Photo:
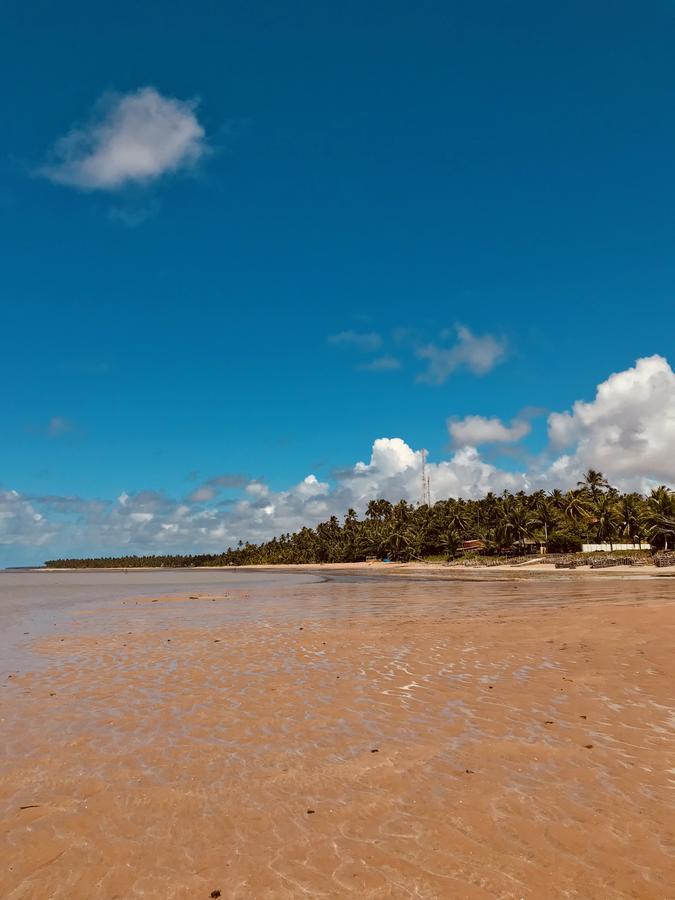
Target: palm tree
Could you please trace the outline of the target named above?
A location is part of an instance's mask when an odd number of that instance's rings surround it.
[[[675,495],[663,484],[652,491],[647,501],[648,510],[646,517],[650,535],[655,538],[664,540],[664,549],[668,550],[669,538],[675,540]]]
[[[613,539],[620,521],[619,513],[615,502],[611,496],[603,495],[597,505],[595,511],[595,518],[596,534],[598,542],[609,541],[611,550],[613,543]]]
[[[404,560],[409,550],[409,540],[407,535],[402,528],[394,528],[388,535],[385,545],[385,549],[389,557],[395,560]]]
[[[554,529],[557,520],[556,509],[551,498],[547,497],[541,492],[542,495],[537,497],[537,501],[535,504],[536,517],[535,522],[543,527],[544,531],[544,545],[548,544],[549,531]]]
[[[562,510],[564,501],[564,495],[560,489],[556,488],[550,492],[550,499],[555,509]]]
[[[370,500],[367,505],[366,516],[370,519],[376,519],[381,521],[389,517],[392,509],[392,505],[388,500],[382,499]]]
[[[623,536],[628,538],[634,545],[641,540],[643,532],[643,525],[642,512],[639,495],[633,494],[629,494],[622,497],[618,510],[621,527],[621,532]]]
[[[569,491],[563,496],[562,505],[562,509],[566,517],[574,524],[578,524],[588,516],[589,508],[587,493],[583,488]]]
[[[536,524],[536,520],[523,504],[513,502],[504,512],[504,516],[499,529],[500,539],[507,545],[516,545],[521,552],[524,548],[526,540],[531,538]]]
[[[465,503],[460,500],[454,503],[450,511],[448,518],[448,526],[460,534],[466,533],[468,526],[468,517]]]
[[[461,544],[461,537],[454,528],[450,527],[447,532],[445,538],[445,542],[448,559],[454,559]]]
[[[587,490],[591,495],[594,502],[596,502],[598,497],[604,490],[609,489],[610,485],[604,475],[599,471],[589,468],[581,481],[577,482],[577,486]]]

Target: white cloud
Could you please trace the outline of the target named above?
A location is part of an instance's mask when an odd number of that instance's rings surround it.
[[[245,488],[248,484],[253,482],[244,475],[237,473],[223,473],[223,474],[212,477],[193,490],[187,497],[187,501],[191,503],[203,503],[212,501],[223,489],[234,489]]]
[[[53,438],[55,437],[59,437],[73,430],[74,426],[70,421],[60,416],[53,416],[50,420],[48,426],[48,436]]]
[[[312,498],[326,494],[330,486],[326,483],[319,482],[315,475],[310,474],[295,488],[298,496],[305,499]]]
[[[377,350],[382,345],[382,337],[378,334],[374,332],[357,332],[351,331],[345,331],[332,335],[328,338],[329,342],[338,345],[350,345],[361,351],[370,352]]]
[[[269,492],[269,488],[264,484],[258,481],[251,481],[246,487],[246,492],[251,495],[255,497],[264,497],[268,496]]]
[[[368,501],[375,497],[383,497],[395,501],[403,498],[411,502],[419,501],[421,490],[422,451],[413,449],[401,438],[380,438],[374,442],[369,463],[358,462],[351,471],[341,473],[340,484],[336,486],[335,493],[344,503],[362,511]],[[482,460],[475,448],[465,447],[454,453],[449,460],[437,463],[427,462],[427,472],[430,480],[432,501],[450,496],[477,497],[490,490],[519,489],[527,485],[526,475],[501,471]]]
[[[147,183],[163,175],[195,164],[206,153],[205,133],[195,114],[196,103],[163,96],[154,87],[145,87],[131,93],[107,95],[98,102],[93,118],[83,127],[73,129],[55,144],[52,162],[41,169],[39,173],[53,181],[85,190],[117,190],[130,183]]]
[[[562,478],[566,472],[579,472],[591,467],[604,471],[618,487],[645,489],[655,482],[675,483],[675,374],[666,359],[656,355],[638,360],[632,368],[613,374],[598,386],[594,400],[590,402],[576,401],[571,411],[551,414],[548,420],[549,437],[553,446],[559,450],[570,450],[555,462],[556,471]]]
[[[372,360],[371,362],[360,365],[358,368],[364,371],[381,372],[394,371],[401,368],[401,363],[398,358],[388,355],[383,355]]]
[[[27,499],[14,490],[4,491],[0,489],[0,545],[17,545],[42,546],[55,536],[58,529]]]
[[[88,553],[217,551],[243,540],[258,541],[326,519],[331,515],[341,516],[351,506],[362,514],[369,499],[383,497],[395,502],[402,498],[414,503],[420,499],[422,454],[399,437],[375,439],[369,460],[358,462],[337,474],[329,485],[311,474],[286,490],[276,491],[260,480],[247,482],[239,475],[216,476],[182,502],[155,491],[122,492],[116,500],[109,502],[68,497],[26,497],[14,491],[0,492],[0,544],[40,547],[37,557]],[[540,460],[527,471],[506,471],[485,461],[474,445],[459,446],[446,460],[427,462],[433,500],[458,496],[469,498],[494,492],[573,487],[588,466],[602,470],[610,482],[623,489],[647,490],[655,483],[675,484],[675,375],[665,359],[657,356],[639,360],[634,367],[612,375],[598,387],[594,401],[576,401],[571,410],[549,416],[549,434],[559,456]],[[459,443],[517,439],[527,424],[519,419],[507,425],[498,420],[474,416],[455,423]],[[198,491],[217,484],[239,490],[238,499],[220,503]]]
[[[505,338],[487,334],[477,337],[466,326],[457,326],[457,342],[450,348],[431,344],[421,347],[417,352],[418,357],[427,361],[427,370],[418,376],[417,381],[437,385],[444,383],[451,374],[458,369],[465,368],[477,375],[485,375],[506,358],[507,343]]]
[[[207,485],[203,485],[190,493],[187,498],[190,502],[197,503],[207,502],[213,499],[216,494],[216,490],[214,487]]]
[[[454,445],[459,447],[468,446],[478,446],[491,443],[509,443],[519,441],[530,432],[531,427],[528,422],[516,419],[509,425],[504,424],[499,418],[488,418],[478,415],[470,415],[461,420],[449,420],[448,429]]]
[[[108,216],[111,221],[120,223],[128,228],[136,228],[145,222],[157,213],[159,206],[156,202],[141,206],[114,207],[109,210]]]

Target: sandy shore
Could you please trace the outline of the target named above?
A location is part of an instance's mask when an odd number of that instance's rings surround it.
[[[529,560],[521,563],[486,566],[448,565],[423,562],[389,563],[378,561],[366,563],[347,563],[251,566],[237,567],[241,571],[281,571],[303,573],[312,573],[324,575],[403,576],[438,578],[453,580],[464,577],[479,578],[490,580],[511,576],[519,578],[537,578],[554,576],[561,579],[587,577],[595,578],[622,577],[644,578],[649,577],[675,577],[675,567],[658,567],[653,565],[633,566],[615,566],[604,569],[593,569],[589,566],[583,566],[573,569],[556,569],[555,564]]]
[[[18,898],[208,898],[215,891],[228,898],[362,897],[371,898],[672,898],[675,867],[675,658],[675,589],[669,580],[548,575],[548,579],[421,580],[410,565],[407,578],[217,587],[217,582],[183,594],[164,590],[79,606],[54,624],[49,636],[26,636],[31,654],[1,687],[2,765],[0,772],[0,856],[10,864],[0,869],[0,897]]]
[[[46,573],[128,572],[212,572],[307,573],[327,577],[332,575],[341,576],[349,575],[371,577],[408,576],[454,580],[465,577],[493,580],[509,576],[524,578],[538,578],[544,576],[549,580],[551,575],[564,579],[569,578],[590,577],[594,578],[623,577],[644,578],[651,577],[662,578],[675,577],[675,567],[658,567],[654,565],[627,566],[621,565],[603,569],[593,569],[589,566],[580,566],[574,569],[557,569],[554,563],[545,563],[538,560],[529,560],[521,563],[486,566],[475,566],[422,562],[386,563],[382,561],[347,563],[285,564],[229,567],[208,566],[174,570],[149,567],[124,570],[118,568],[104,569],[37,569],[31,571]]]

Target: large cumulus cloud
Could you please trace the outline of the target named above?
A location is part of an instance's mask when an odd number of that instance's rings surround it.
[[[554,447],[571,452],[561,455],[551,470],[564,478],[568,472],[593,467],[606,473],[616,485],[624,489],[646,489],[655,482],[675,483],[675,374],[665,358],[655,355],[637,360],[634,367],[612,375],[598,386],[595,399],[589,402],[577,401],[571,411],[551,414],[548,422],[549,436]]]

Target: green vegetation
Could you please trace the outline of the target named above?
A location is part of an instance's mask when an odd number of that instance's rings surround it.
[[[402,500],[395,505],[384,499],[371,500],[361,521],[353,509],[348,510],[342,523],[335,516],[313,528],[305,527],[293,534],[283,534],[259,545],[243,543],[220,554],[132,556],[109,558],[47,560],[48,567],[169,567],[357,562],[372,557],[402,561],[434,559],[453,560],[462,552],[463,541],[481,541],[480,553],[491,557],[522,555],[545,547],[549,553],[572,553],[580,551],[582,542],[637,543],[648,540],[655,549],[675,548],[675,495],[665,485],[653,490],[648,498],[636,493],[622,494],[610,486],[602,474],[590,469],[574,490],[496,495],[491,493],[479,500],[446,499],[429,506],[414,506]]]

